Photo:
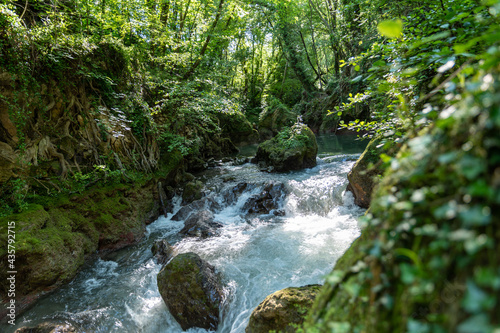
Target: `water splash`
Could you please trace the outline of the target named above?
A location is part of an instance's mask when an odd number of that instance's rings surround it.
[[[183,238],[177,233],[183,228],[183,221],[170,220],[180,208],[181,198],[174,198],[174,212],[148,226],[145,239],[141,244],[118,252],[112,256],[112,260],[99,259],[80,273],[72,282],[38,303],[35,307],[19,318],[16,327],[35,324],[44,321],[67,321],[84,330],[96,332],[183,332],[168,311],[157,288],[156,276],[161,267],[153,261],[150,249],[155,240],[165,238],[174,245],[178,253],[194,251],[217,268],[224,278],[226,301],[223,311],[224,315],[217,332],[243,333],[253,309],[268,295],[283,288],[323,282],[325,276],[332,268],[335,262],[360,233],[356,218],[365,212],[355,205],[351,194],[345,191],[347,174],[359,154],[348,153],[333,155],[324,153],[315,168],[282,174],[261,173],[255,165],[248,164],[237,166],[227,164],[208,171],[202,176],[209,196],[223,207],[215,212],[215,220],[223,225],[218,236],[202,240],[194,238]],[[268,182],[283,183],[288,193],[286,198],[281,204],[285,216],[246,214],[245,203],[260,192]],[[242,181],[252,185],[228,204],[227,193]],[[208,332],[202,329],[189,329],[191,333]]]

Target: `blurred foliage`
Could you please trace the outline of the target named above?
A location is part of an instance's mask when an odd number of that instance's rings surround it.
[[[418,113],[417,103],[410,107],[406,95],[395,104],[395,111],[408,116],[399,119],[412,122],[413,131],[406,135],[406,143],[395,158],[385,157],[388,168],[375,194],[369,211],[363,219],[363,234],[340,260],[329,277],[305,328],[306,332],[329,332],[333,327],[343,332],[458,332],[462,333],[483,332],[496,333],[500,328],[499,314],[500,308],[500,262],[498,256],[500,193],[500,140],[498,134],[500,127],[500,54],[498,14],[499,1],[491,1],[489,7],[471,8],[472,2],[461,2],[458,6],[467,11],[453,14],[446,12],[446,17],[453,22],[453,17],[470,18],[472,33],[460,30],[459,44],[453,46],[446,55],[435,46],[428,47],[427,43],[449,43],[448,37],[416,42],[397,61],[401,64],[414,63],[414,58],[421,53],[420,60],[434,68],[437,77],[426,79],[444,82],[443,73],[454,70],[441,89],[423,105],[423,110]],[[394,73],[404,73],[405,68],[393,65]],[[382,129],[388,132],[399,126],[384,125]],[[404,38],[390,43],[408,45]],[[404,81],[410,77],[402,76],[397,80]],[[466,55],[462,45],[469,45]],[[432,26],[433,21],[425,21],[425,25]],[[467,42],[467,38],[472,38],[474,43]],[[424,69],[415,71],[420,75]]]

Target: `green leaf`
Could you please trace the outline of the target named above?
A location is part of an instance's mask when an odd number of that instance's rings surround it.
[[[463,305],[466,311],[470,313],[480,313],[485,310],[489,310],[495,303],[494,297],[493,297],[478,287],[472,280],[468,280],[466,284],[467,286],[467,291],[464,299],[463,300]],[[485,330],[480,332],[486,332]]]
[[[380,34],[385,37],[392,38],[397,38],[401,35],[403,28],[403,24],[402,20],[398,19],[399,20],[389,20],[383,21],[378,24],[377,28]]]
[[[483,313],[484,314],[479,314],[469,318],[458,326],[457,331],[459,333],[473,333],[486,332],[490,332],[492,328],[489,323],[488,315]]]

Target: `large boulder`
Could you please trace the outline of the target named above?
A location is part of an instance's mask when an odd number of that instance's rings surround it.
[[[349,182],[347,188],[347,190],[353,193],[355,204],[363,208],[369,208],[373,191],[380,177],[385,169],[385,164],[381,161],[380,156],[383,153],[391,155],[394,155],[394,146],[392,142],[384,142],[383,136],[379,136],[372,139],[347,176]]]
[[[228,191],[223,194],[224,200],[227,204],[227,205],[231,205],[235,203],[241,195],[241,194],[254,188],[255,185],[244,182],[241,182],[236,185]]]
[[[201,211],[193,212],[186,220],[184,224],[184,228],[179,233],[192,237],[196,237],[205,238],[217,235],[217,229],[223,225],[214,221],[214,217],[213,213],[207,210],[203,210]]]
[[[210,330],[216,330],[219,322],[220,308],[223,298],[222,288],[219,277],[216,272],[214,267],[200,258],[196,253],[183,253],[173,258],[159,273],[157,277],[158,286],[160,293],[170,312],[184,330],[194,327],[198,327]]]
[[[256,155],[252,162],[260,164],[267,168],[271,171],[282,172],[293,170],[297,170],[316,166],[316,158],[318,147],[314,133],[305,125],[301,123],[297,123],[290,128],[285,128],[272,139],[264,142],[259,145]]]
[[[296,332],[303,322],[308,311],[311,307],[320,289],[321,285],[310,285],[302,287],[293,287],[284,289],[276,292],[270,295],[253,310],[248,325],[245,331],[247,333],[266,333],[271,331],[276,332],[284,332],[289,333]]]

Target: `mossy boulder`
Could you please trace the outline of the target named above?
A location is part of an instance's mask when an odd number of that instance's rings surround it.
[[[219,277],[214,267],[202,259],[195,253],[184,253],[176,256],[161,270],[157,276],[158,287],[161,295],[170,312],[184,330],[194,327],[204,328],[210,330],[216,330],[219,323],[220,311],[220,307],[223,300],[222,288]]]
[[[385,165],[380,158],[380,154],[395,155],[394,151],[395,145],[390,141],[384,140],[384,136],[377,136],[370,141],[363,153],[356,162],[347,176],[349,182],[347,188],[347,190],[353,193],[355,204],[363,208],[368,208],[370,205],[372,194],[374,189],[385,169]]]
[[[194,180],[196,181],[191,181],[187,183],[184,187],[184,189],[182,195],[182,205],[186,205],[191,203],[196,200],[200,200],[202,198],[203,194],[202,189],[203,191],[203,183],[200,181],[198,181]]]
[[[316,166],[316,157],[318,150],[316,139],[314,133],[304,124],[298,123],[290,128],[286,128],[279,133],[272,139],[261,143],[258,147],[256,155],[252,162],[260,164],[267,168],[271,171],[282,172],[293,170],[299,170],[305,168],[310,168]]]
[[[291,333],[296,332],[303,322],[308,311],[311,307],[320,289],[321,285],[310,285],[302,287],[293,287],[284,289],[276,292],[270,295],[253,310],[247,327],[245,333],[263,333],[274,332]]]
[[[361,235],[337,263],[317,298],[304,326],[305,332],[494,332],[500,328],[500,280],[499,233],[500,217],[500,168],[499,164],[500,140],[499,134],[500,86],[499,73],[479,73],[465,85],[469,90],[454,99],[458,102],[443,111],[435,123],[412,138],[400,150],[375,191],[369,213],[364,219],[365,225]]]

